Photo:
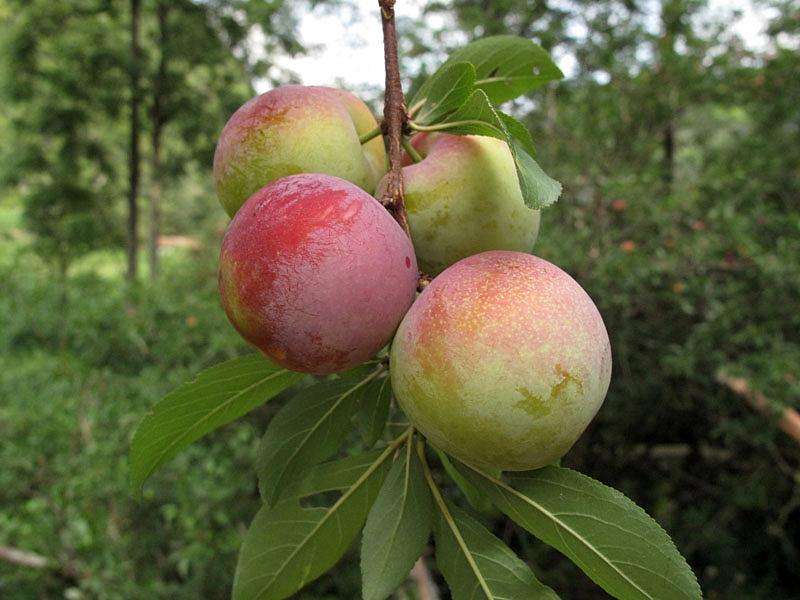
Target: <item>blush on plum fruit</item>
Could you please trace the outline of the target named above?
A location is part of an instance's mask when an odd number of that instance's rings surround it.
[[[231,217],[249,196],[271,181],[284,176],[302,173],[322,173],[344,178],[372,194],[378,181],[386,171],[383,141],[380,136],[362,145],[358,138],[377,127],[377,123],[369,109],[359,98],[343,90],[314,86],[288,85],[269,91],[250,100],[233,114],[222,131],[214,156],[214,180],[219,201]]]
[[[413,424],[437,447],[468,463],[491,470],[529,470],[548,465],[565,454],[589,424],[603,402],[611,377],[611,356],[609,340],[602,318],[588,294],[566,273],[549,262],[531,255],[507,251],[490,251],[461,260],[434,279],[406,314],[395,336],[391,354],[391,375],[394,394]]]
[[[231,222],[223,240],[220,260],[219,283],[223,306],[229,319],[242,336],[273,360],[289,369],[323,375],[354,367],[375,355],[389,340],[415,296],[418,273],[413,246],[403,230],[374,198],[354,185],[339,178],[318,174],[286,176],[269,184],[248,199]]]

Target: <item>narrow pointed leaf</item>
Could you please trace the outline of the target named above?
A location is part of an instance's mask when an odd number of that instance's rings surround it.
[[[346,469],[354,478],[335,502],[329,506],[308,508],[301,507],[296,497],[285,499],[273,507],[265,504],[258,512],[247,533],[240,552],[233,588],[233,600],[278,600],[289,597],[332,567],[346,551],[360,531],[388,470],[388,458],[394,449],[386,448],[363,470],[351,468],[352,464]],[[341,479],[336,482],[310,484],[306,492],[330,491],[332,484],[337,489],[344,483]]]
[[[453,52],[441,68],[457,62],[468,62],[474,65],[476,72],[475,86],[484,91],[493,104],[500,104],[539,87],[546,82],[563,78],[563,74],[544,49],[532,41],[524,38],[510,35],[498,35],[477,40]]]
[[[507,142],[513,157],[524,202],[529,208],[540,209],[555,203],[561,192],[561,184],[547,175],[530,155],[529,150],[533,150],[533,142],[523,124],[509,116],[502,113],[493,107],[486,94],[481,90],[476,90],[462,107],[447,117],[439,127],[450,133],[465,135],[481,135],[493,137]]]
[[[354,373],[339,379],[320,383],[301,391],[282,408],[271,421],[262,439],[258,454],[257,467],[260,491],[265,502],[271,506],[277,501],[283,488],[294,477],[301,477],[306,467],[329,458],[338,450],[349,430],[349,422],[357,406],[356,392],[374,376]]]
[[[462,492],[469,503],[475,510],[481,513],[487,513],[492,512],[493,508],[490,499],[459,472],[452,463],[446,453],[436,449],[436,453],[440,460],[446,472],[459,488]]]
[[[417,453],[412,451],[412,444],[410,440],[392,467],[369,514],[363,533],[361,551],[361,564],[364,600],[382,600],[388,597],[405,579],[424,549],[431,531],[433,511],[432,500]]]
[[[440,124],[440,128],[444,129],[449,133],[465,135],[481,135],[494,137],[507,142],[509,136],[498,113],[482,90],[475,90],[461,107],[452,113]]]
[[[357,419],[364,443],[366,447],[372,447],[378,440],[384,431],[390,410],[391,398],[392,393],[390,379],[387,375],[372,380],[357,391],[360,406],[357,415]]]
[[[621,493],[577,472],[559,467],[548,467],[512,477],[506,482],[459,463],[460,470],[478,487],[490,496],[497,507],[532,534],[563,553],[612,596],[622,599],[700,599],[701,592],[695,576],[664,530],[639,507]]]
[[[293,498],[303,498],[326,492],[342,491],[346,489],[372,465],[385,450],[379,449],[361,454],[324,462],[307,468],[301,477],[292,480],[281,493],[282,500]]]
[[[449,585],[453,600],[557,600],[558,596],[552,589],[540,583],[529,567],[504,544],[476,520],[454,505],[446,503],[451,519],[441,515],[437,520],[435,532],[436,536],[436,562]]]
[[[230,360],[200,372],[194,381],[183,384],[165,397],[152,408],[136,430],[130,449],[131,483],[134,490],[139,490],[145,481],[155,470],[177,454],[181,450],[207,433],[243,415],[301,380],[305,375],[284,369],[268,361],[260,353]]]
[[[535,148],[531,134],[522,122],[508,114],[498,111],[498,115],[504,126],[510,138],[517,141],[522,148],[531,156],[535,156]]]
[[[472,91],[476,75],[475,68],[467,62],[451,63],[441,68],[432,76],[421,91],[425,96],[416,95],[410,106],[414,106],[418,102],[422,102],[421,108],[415,113],[415,120],[421,124],[435,123],[444,116],[462,106],[466,101]]]
[[[547,175],[533,158],[528,153],[518,140],[514,139],[510,144],[514,158],[523,199],[528,207],[538,209],[544,208],[551,205],[557,201],[562,191],[561,183]]]

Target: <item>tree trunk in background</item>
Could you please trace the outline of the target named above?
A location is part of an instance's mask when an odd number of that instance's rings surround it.
[[[668,192],[671,191],[674,175],[675,149],[675,136],[673,119],[670,115],[664,128],[662,136],[663,160],[663,181]]]
[[[167,34],[167,5],[162,1],[158,1],[156,8],[159,32],[158,42],[160,53],[158,68],[153,88],[152,123],[152,183],[150,197],[149,265],[150,277],[154,280],[158,277],[159,259],[160,210],[163,182],[161,159],[161,140],[165,119],[163,111],[163,100],[167,62],[166,48]]]
[[[678,107],[677,89],[673,87],[677,85],[673,75],[678,57],[676,49],[676,39],[681,32],[686,11],[684,0],[663,0],[661,11],[661,37],[658,41],[662,98],[661,107],[662,131],[661,135],[662,155],[662,179],[664,183],[666,193],[670,193],[672,189],[676,148],[675,131],[675,113]]]
[[[128,241],[127,255],[128,261],[127,274],[128,280],[135,280],[137,273],[138,249],[138,198],[140,167],[139,140],[140,128],[139,116],[140,94],[139,84],[140,64],[139,28],[140,22],[140,0],[131,0],[131,22],[130,26],[131,42],[131,63],[130,67],[131,101],[129,164],[128,221],[127,233]]]

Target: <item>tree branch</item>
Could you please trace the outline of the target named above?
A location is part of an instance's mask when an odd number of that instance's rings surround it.
[[[51,560],[46,557],[30,552],[10,547],[0,546],[0,560],[19,566],[37,569],[41,569],[50,568],[53,564]]]
[[[402,135],[407,123],[406,110],[399,70],[398,49],[394,10],[395,0],[379,0],[383,33],[385,69],[386,77],[383,127],[386,135],[389,159],[389,171],[386,184],[380,200],[410,237],[410,231],[404,201],[404,192],[402,174]]]
[[[57,561],[42,555],[32,552],[12,547],[0,546],[0,561],[6,562],[21,567],[40,570],[45,570],[49,571],[64,581],[72,585],[76,584],[82,579],[83,575],[78,568],[71,564],[67,563],[61,564]]]
[[[777,415],[777,426],[796,442],[800,445],[800,413],[793,408],[784,406],[780,407],[776,406],[761,393],[752,389],[749,383],[745,378],[728,376],[724,371],[719,371],[716,375],[716,380],[738,395],[744,398],[753,409],[767,416]]]

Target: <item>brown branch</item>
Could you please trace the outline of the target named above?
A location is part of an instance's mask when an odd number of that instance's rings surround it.
[[[51,560],[46,557],[30,552],[10,547],[0,546],[0,560],[19,566],[37,569],[41,569],[50,568],[53,564]]]
[[[0,560],[21,567],[40,570],[46,570],[65,582],[71,585],[78,583],[84,576],[77,567],[71,564],[67,563],[62,564],[55,560],[32,552],[12,547],[4,546],[0,546]]]
[[[779,428],[800,445],[800,413],[795,409],[788,407],[777,407],[760,392],[752,390],[748,381],[744,378],[730,376],[721,371],[716,374],[716,380],[738,395],[744,398],[750,406],[759,412],[768,416],[778,415],[777,423]]]
[[[389,159],[389,171],[380,201],[391,213],[410,238],[410,231],[404,201],[404,192],[402,174],[402,141],[403,131],[407,124],[406,110],[399,69],[398,48],[394,9],[395,0],[379,0],[383,33],[385,69],[386,77],[383,127],[386,135]]]

